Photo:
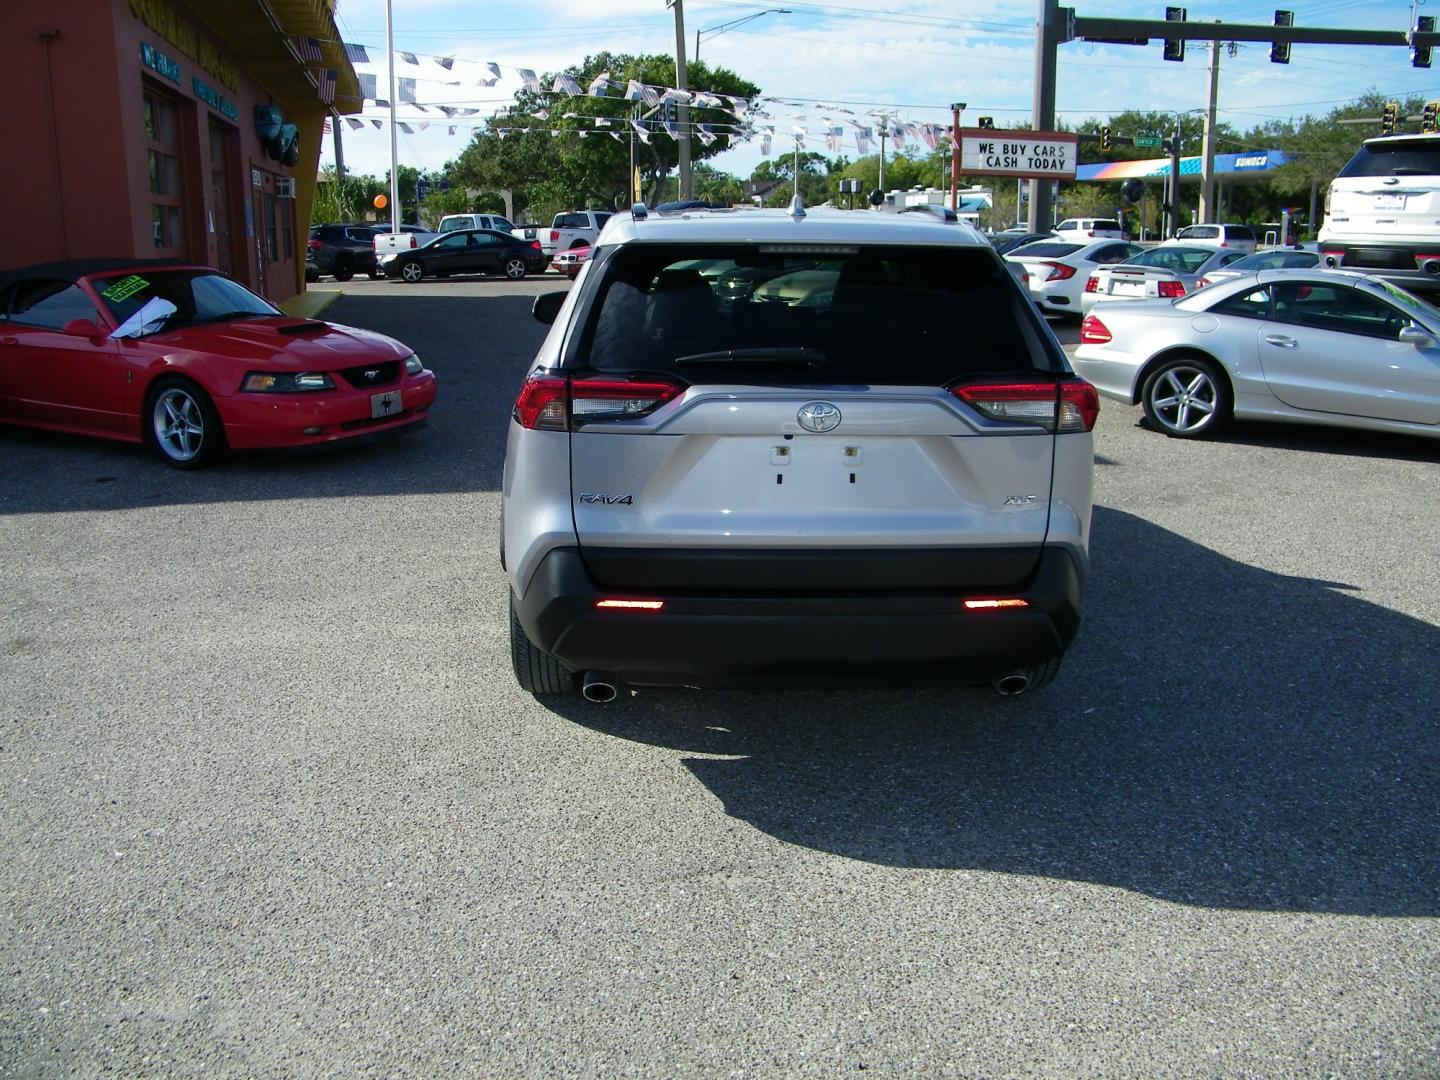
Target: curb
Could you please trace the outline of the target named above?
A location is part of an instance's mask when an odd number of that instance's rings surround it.
[[[337,290],[311,291],[307,290],[289,298],[278,305],[283,312],[293,317],[302,318],[317,318],[343,295],[343,291]]]

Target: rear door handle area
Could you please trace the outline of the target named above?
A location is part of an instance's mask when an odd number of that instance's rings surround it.
[[[1298,347],[1298,342],[1292,338],[1280,335],[1267,335],[1264,340],[1269,344],[1284,348],[1292,349]]]

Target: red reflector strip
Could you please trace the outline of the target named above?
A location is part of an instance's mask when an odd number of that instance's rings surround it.
[[[607,599],[597,601],[595,607],[599,609],[661,611],[665,602],[657,600],[634,600]]]
[[[1021,598],[1005,598],[1001,599],[964,600],[964,607],[971,610],[987,610],[1011,608],[1028,608],[1028,602]]]

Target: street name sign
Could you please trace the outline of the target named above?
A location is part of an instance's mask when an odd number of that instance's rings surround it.
[[[1020,130],[962,129],[960,173],[964,175],[1052,179],[1057,180],[1074,179],[1076,174],[1078,136],[1072,133]]]

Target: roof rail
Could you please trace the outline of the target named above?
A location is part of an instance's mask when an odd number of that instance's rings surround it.
[[[635,221],[644,221],[648,215],[648,211],[646,205],[642,202],[636,202],[632,208],[632,216]]]

